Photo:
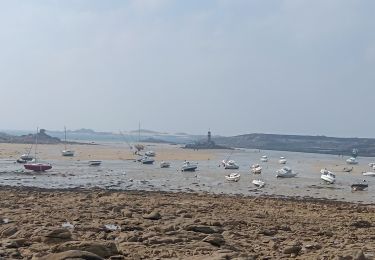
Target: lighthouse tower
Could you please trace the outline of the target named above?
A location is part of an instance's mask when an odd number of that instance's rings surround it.
[[[207,137],[207,143],[210,144],[212,143],[211,136],[211,132],[209,129]]]

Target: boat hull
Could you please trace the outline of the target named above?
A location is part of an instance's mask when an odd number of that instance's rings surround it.
[[[69,157],[73,157],[74,155],[74,151],[62,151],[62,156]]]
[[[185,171],[189,172],[193,172],[196,171],[197,167],[198,166],[190,166],[188,167],[184,167],[180,170],[183,172],[187,172]]]
[[[328,183],[333,184],[335,181],[335,179],[331,178],[328,176],[322,175],[321,178],[322,180]]]
[[[46,171],[52,168],[52,166],[48,164],[24,164],[24,167],[25,169],[37,172],[41,172]]]

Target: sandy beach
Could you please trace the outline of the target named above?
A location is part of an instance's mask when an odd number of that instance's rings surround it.
[[[0,257],[7,259],[62,259],[74,253],[68,250],[90,251],[99,257],[89,259],[161,259],[165,258],[182,259],[286,259],[290,258],[303,259],[373,259],[375,246],[374,231],[375,210],[373,206],[364,206],[349,203],[326,201],[301,201],[289,199],[257,198],[237,196],[225,196],[202,194],[150,192],[112,192],[100,190],[65,191],[2,187],[0,191],[1,203],[0,215],[1,219],[0,230]],[[74,252],[82,256],[86,253]]]

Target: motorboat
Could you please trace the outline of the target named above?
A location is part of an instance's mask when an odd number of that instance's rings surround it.
[[[350,165],[354,165],[358,164],[358,161],[355,159],[357,158],[351,157],[350,158],[346,160],[346,163]]]
[[[146,156],[142,158],[140,162],[143,164],[153,164],[155,160],[154,159],[147,156]]]
[[[157,154],[153,151],[147,151],[146,153],[145,151],[145,156],[151,157],[155,157],[156,155]]]
[[[265,182],[261,180],[253,180],[252,182],[256,187],[261,188],[265,186]]]
[[[262,168],[259,164],[255,164],[251,166],[251,172],[255,174],[261,174],[262,170]]]
[[[239,165],[237,164],[236,163],[234,160],[228,160],[230,161],[226,161],[224,167],[226,169],[239,169]]]
[[[48,170],[52,168],[52,165],[48,163],[26,163],[25,165],[24,163],[24,168],[28,170],[31,170],[37,172],[42,172]]]
[[[363,176],[375,177],[375,172],[365,172],[364,171]]]
[[[356,183],[351,185],[351,189],[354,191],[362,191],[368,188],[368,184],[367,184],[366,180],[364,180],[360,183]]]
[[[226,174],[225,178],[227,181],[238,182],[240,179],[240,174],[238,173],[231,173],[227,175]]]
[[[64,127],[65,139],[64,144],[65,142],[65,146],[63,151],[62,152],[62,156],[71,157],[75,156],[74,155],[74,151],[67,149],[67,144],[66,131],[66,127]]]
[[[102,162],[103,161],[97,160],[90,160],[89,162],[89,166],[100,166]]]
[[[335,182],[336,178],[335,174],[330,171],[326,169],[323,169],[319,172],[321,172],[321,179],[328,183],[333,184]]]
[[[286,164],[287,160],[286,161],[285,157],[280,157],[279,162],[279,164]]]
[[[71,157],[75,156],[74,155],[74,151],[70,150],[63,150],[62,152],[62,156]]]
[[[263,162],[268,162],[268,157],[264,155],[264,156],[261,157],[260,161]]]
[[[29,154],[22,154],[20,157],[21,160],[26,161],[31,161],[35,158]]]
[[[163,161],[160,163],[160,167],[163,168],[169,168],[171,165],[169,162]]]
[[[287,167],[283,167],[282,169],[275,171],[277,172],[276,177],[285,178],[291,178],[296,176],[298,174],[293,171],[292,170],[291,168]]]
[[[190,163],[189,161],[185,161],[182,166],[181,169],[182,172],[189,171],[195,171],[198,167],[199,166],[195,163]]]

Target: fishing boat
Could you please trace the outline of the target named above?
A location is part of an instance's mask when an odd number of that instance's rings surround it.
[[[46,163],[38,162],[37,159],[37,152],[38,134],[39,130],[37,127],[37,131],[35,137],[35,143],[34,156],[34,160],[32,161],[30,161],[24,164],[24,168],[27,170],[29,170],[37,172],[43,172],[48,170],[52,168],[52,166],[50,163]]]
[[[142,158],[141,161],[142,164],[153,164],[155,160],[154,159],[147,156],[146,156]]]
[[[354,165],[358,164],[358,162],[355,157],[351,157],[347,159],[346,162],[346,163],[350,165]]]
[[[262,168],[259,164],[255,164],[251,166],[251,172],[255,174],[261,174],[262,170]]]
[[[253,180],[252,182],[256,187],[261,188],[265,186],[265,182],[261,180]]]
[[[97,160],[90,160],[89,162],[89,166],[100,166],[102,162],[103,161]]]
[[[145,156],[151,157],[155,157],[156,155],[157,154],[153,151],[147,151],[146,153],[145,151]]]
[[[268,157],[265,155],[261,157],[260,161],[263,162],[268,162]]]
[[[231,173],[227,175],[226,174],[225,178],[227,181],[238,182],[240,179],[240,174],[238,173]]]
[[[356,183],[351,185],[351,187],[352,191],[362,191],[368,188],[368,184],[367,184],[366,180],[364,180],[360,183]]]
[[[321,179],[328,183],[333,184],[335,182],[336,178],[335,174],[332,172],[326,169],[323,169],[319,172],[321,172]]]
[[[236,163],[234,160],[228,160],[230,161],[226,161],[224,167],[226,169],[239,169],[239,165],[237,164]]]
[[[283,178],[291,178],[296,176],[298,174],[296,173],[289,167],[286,167],[286,166],[281,169],[276,171],[276,177]]]
[[[365,172],[364,171],[363,176],[375,177],[375,172]]]
[[[160,167],[163,168],[169,168],[171,165],[169,162],[163,161],[160,163]]]
[[[279,162],[279,164],[286,164],[287,160],[286,161],[285,157],[280,157]]]
[[[63,151],[62,152],[62,156],[71,157],[75,156],[74,155],[74,151],[72,150],[67,149],[67,144],[66,131],[66,127],[64,127],[65,139],[64,143],[65,147]]]
[[[190,163],[189,161],[185,161],[182,166],[181,169],[182,172],[189,171],[195,171],[198,167],[199,166],[195,163]]]

